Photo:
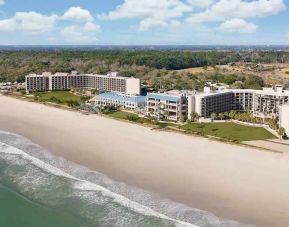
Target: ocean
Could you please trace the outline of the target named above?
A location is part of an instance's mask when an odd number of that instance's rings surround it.
[[[75,227],[98,226],[102,227],[125,226],[161,227],[180,226],[237,226],[249,226],[234,221],[221,219],[211,213],[193,208],[161,198],[157,195],[113,180],[102,174],[53,155],[42,147],[21,136],[6,132],[0,130],[0,226],[11,227],[19,226],[23,227],[46,226],[62,227],[66,226]]]

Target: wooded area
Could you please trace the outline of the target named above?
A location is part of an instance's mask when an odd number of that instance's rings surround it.
[[[26,74],[33,73],[42,73],[43,71],[60,72],[69,72],[76,69],[79,73],[106,73],[110,71],[118,71],[123,76],[135,76],[140,78],[153,87],[158,87],[162,79],[162,86],[167,89],[181,89],[196,88],[202,85],[202,81],[209,78],[218,79],[232,83],[238,80],[245,81],[248,75],[231,75],[223,75],[215,72],[207,75],[201,74],[192,76],[188,73],[183,73],[180,77],[174,70],[196,67],[203,67],[219,65],[223,65],[240,62],[255,63],[280,63],[289,62],[289,52],[283,52],[271,51],[265,52],[259,51],[249,52],[225,51],[221,52],[217,51],[200,51],[198,52],[190,51],[133,50],[100,50],[94,51],[72,50],[18,50],[16,51],[4,51],[0,52],[0,82],[13,81],[23,82]],[[249,79],[245,88],[251,87]],[[258,83],[257,88],[262,82]]]

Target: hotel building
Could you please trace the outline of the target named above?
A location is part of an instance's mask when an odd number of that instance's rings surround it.
[[[28,93],[32,91],[44,91],[63,90],[67,90],[75,88],[78,89],[95,89],[101,92],[116,92],[123,93],[131,95],[139,95],[141,88],[140,80],[136,78],[130,78],[118,76],[117,72],[111,72],[106,75],[88,74],[77,74],[77,72],[67,73],[59,73],[53,74],[45,71],[42,75],[31,74],[26,77],[26,92]]]
[[[254,116],[262,117],[267,118],[275,118],[279,116],[279,107],[289,102],[289,91],[278,88],[273,89],[271,88],[263,88],[263,90],[255,90],[253,93],[253,107],[252,112]]]
[[[187,112],[190,116],[191,112],[196,112],[201,117],[206,118],[210,118],[211,114],[214,113],[218,113],[227,112],[231,110],[232,110],[233,97],[233,93],[229,91],[212,93],[206,91],[206,92],[199,94],[196,95],[190,98],[194,99],[195,106],[194,104],[191,109]]]
[[[145,96],[128,95],[119,93],[111,92],[107,92],[109,93],[103,93],[96,96],[95,106],[96,104],[96,106],[101,108],[107,106],[112,106],[118,108],[128,109],[131,110],[135,110],[139,108],[144,108],[145,104]]]
[[[164,119],[168,118],[170,120],[178,121],[180,114],[184,114],[188,120],[192,112],[196,112],[201,118],[210,118],[211,114],[214,113],[218,114],[234,110],[238,112],[251,112],[255,117],[270,118],[274,118],[279,117],[279,107],[289,102],[289,91],[280,87],[272,88],[263,88],[263,90],[243,89],[227,89],[215,91],[211,91],[209,87],[205,87],[203,93],[181,92],[177,93],[176,91],[163,93],[149,93],[146,99],[146,114],[157,118],[158,119]]]
[[[146,115],[149,116],[153,117],[159,120],[163,120],[180,121],[180,120],[182,116],[186,119],[188,114],[188,94],[185,93],[180,91],[169,91],[171,92],[161,93],[148,93],[146,97],[145,103],[146,107]]]
[[[160,120],[166,120],[179,121],[182,115],[185,119],[189,119],[192,112],[196,112],[201,118],[209,118],[213,112],[217,114],[234,110],[238,112],[250,111],[255,117],[270,118],[275,118],[279,116],[284,104],[289,103],[289,90],[284,90],[282,86],[277,86],[273,88],[263,88],[263,90],[243,89],[230,89],[224,88],[213,92],[209,87],[205,87],[203,93],[197,93],[190,91],[169,91],[165,93],[149,93],[146,97],[140,96],[141,90],[141,84],[139,79],[122,77],[113,72],[106,75],[86,74],[80,75],[76,72],[66,73],[59,73],[53,74],[45,71],[42,75],[31,74],[26,77],[26,89],[27,93],[34,91],[68,90],[73,88],[88,89],[97,89],[101,94],[97,96],[95,104],[102,107],[109,105],[130,109],[135,109],[145,106],[146,115],[154,117]],[[283,119],[282,122],[287,121]]]
[[[27,94],[29,91],[45,91],[49,90],[49,78],[47,73],[43,73],[42,75],[33,74],[29,74],[31,75],[25,77],[26,81],[26,90]]]
[[[250,89],[234,89],[236,90],[231,90],[231,91],[233,95],[232,106],[232,110],[234,110],[238,112],[242,112],[251,111],[253,108],[254,90]]]
[[[195,95],[191,97],[192,101],[189,102],[195,104],[188,108],[188,115],[192,112],[198,113],[200,117],[209,118],[212,113],[219,113],[228,112],[232,110],[239,112],[243,112],[247,111],[251,112],[254,116],[258,117],[267,118],[275,118],[279,116],[279,107],[284,104],[289,102],[289,91],[279,87],[275,88],[263,88],[263,90],[243,89],[227,89],[219,91],[212,92],[209,88],[205,87],[204,92]]]

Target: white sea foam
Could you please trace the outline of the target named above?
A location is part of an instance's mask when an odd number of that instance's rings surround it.
[[[74,185],[75,189],[86,191],[96,191],[100,192],[105,196],[113,198],[114,201],[130,209],[143,215],[156,217],[174,222],[178,226],[193,227],[197,227],[195,225],[178,220],[173,219],[162,214],[156,212],[149,208],[128,199],[123,196],[110,191],[101,186],[97,185],[96,184],[78,179],[66,173],[61,170],[54,167],[32,156],[31,156],[24,152],[16,148],[0,142],[0,153],[8,154],[19,155],[24,159],[29,160],[31,164],[40,168],[51,174],[71,179],[76,181]]]
[[[41,169],[47,169],[55,175],[71,179],[74,183],[74,188],[78,192],[74,195],[79,196],[87,201],[93,201],[102,203],[106,196],[111,198],[117,203],[139,213],[150,215],[166,220],[173,220],[177,225],[186,226],[198,226],[238,227],[251,226],[238,223],[234,221],[222,219],[209,212],[189,207],[183,204],[176,203],[166,199],[161,198],[157,195],[135,187],[129,186],[123,183],[115,181],[100,173],[53,155],[49,152],[38,145],[23,137],[12,133],[4,132],[0,130],[0,142],[15,148],[19,150],[14,149],[6,152],[7,154],[18,155],[26,159],[28,157],[29,162]],[[26,163],[23,159],[16,157],[10,157],[11,161],[20,165]],[[41,185],[41,175],[38,179],[32,179],[34,183]],[[97,197],[95,193],[101,192],[104,197]],[[32,172],[28,175],[38,175]]]

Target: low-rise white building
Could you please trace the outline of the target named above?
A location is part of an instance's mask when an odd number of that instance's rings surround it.
[[[149,116],[153,117],[159,120],[161,120],[180,121],[182,117],[186,119],[188,115],[188,100],[186,92],[180,91],[168,91],[170,92],[162,93],[148,93],[146,97],[146,115]]]
[[[95,104],[96,106],[101,108],[107,106],[113,106],[113,107],[126,109],[133,110],[140,108],[144,108],[145,104],[145,96],[128,95],[120,93],[110,92],[106,93],[103,93],[96,96]]]

